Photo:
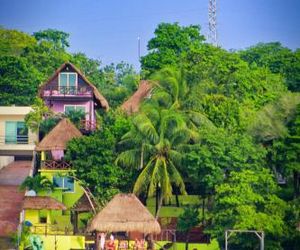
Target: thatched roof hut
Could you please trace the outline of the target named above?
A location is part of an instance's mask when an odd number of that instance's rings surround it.
[[[143,80],[142,80],[136,92],[127,100],[121,105],[121,109],[125,111],[127,114],[131,114],[137,112],[139,109],[140,105],[145,98],[150,94],[152,87],[152,86],[149,81]]]
[[[90,231],[109,232],[140,232],[146,234],[159,234],[161,230],[160,225],[154,217],[140,201],[134,194],[117,194],[93,219],[89,228]]]
[[[106,111],[110,110],[109,109],[109,105],[106,99],[105,98],[99,91],[84,75],[76,66],[69,62],[65,62],[60,66],[48,80],[39,87],[39,90],[38,95],[41,97],[43,97],[43,91],[47,85],[49,83],[55,78],[56,78],[61,71],[66,67],[70,67],[78,74],[79,74],[86,83],[88,85],[92,88],[94,97],[96,102],[97,103]]]
[[[72,210],[78,212],[86,212],[93,211],[96,206],[96,204],[91,199],[89,200],[86,193],[84,193],[78,201],[73,205]],[[92,202],[93,204],[90,203]]]
[[[43,196],[27,196],[24,198],[23,205],[23,209],[42,210],[40,209],[53,210],[65,210],[67,209],[64,204],[51,197]]]
[[[76,138],[82,136],[81,132],[77,129],[73,123],[66,118],[65,118],[59,122],[50,132],[50,133],[46,135],[40,143],[36,146],[36,150],[39,151],[60,150],[65,150],[67,142],[74,138]]]

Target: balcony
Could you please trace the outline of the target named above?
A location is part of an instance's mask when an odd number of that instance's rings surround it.
[[[31,136],[25,135],[9,136],[0,134],[0,155],[32,155],[32,153],[35,147],[35,145],[34,141],[36,140],[36,136],[34,135]]]
[[[60,87],[53,88],[49,87],[43,90],[43,97],[47,98],[48,97],[88,97],[88,98],[93,96],[93,90],[91,87],[87,86],[82,87],[74,86],[58,86]]]
[[[55,170],[59,169],[62,170],[70,169],[72,166],[73,165],[69,162],[61,160],[60,161],[50,160],[46,160],[41,162],[41,167],[42,169]]]
[[[80,128],[81,132],[88,131],[92,131],[96,130],[97,126],[96,128],[96,121],[86,120],[81,120],[80,123]]]

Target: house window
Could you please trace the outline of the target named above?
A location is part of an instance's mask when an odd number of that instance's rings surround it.
[[[8,144],[28,144],[28,130],[24,122],[18,121],[7,121],[5,124],[5,143]]]
[[[76,93],[77,81],[77,73],[64,72],[59,74],[59,89],[60,93],[67,94],[74,94]]]
[[[76,111],[82,111],[83,115],[84,114],[86,113],[85,108],[85,106],[79,105],[65,105],[64,108],[64,112],[67,116],[69,112]]]
[[[64,177],[54,176],[53,179],[53,183],[55,187],[59,188],[64,189],[64,192],[74,192],[74,179],[69,177]]]
[[[40,218],[39,222],[42,223],[47,223],[47,217],[40,217]]]

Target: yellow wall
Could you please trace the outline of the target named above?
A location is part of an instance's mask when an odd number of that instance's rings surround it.
[[[39,210],[25,210],[24,217],[25,221],[29,221],[33,224],[38,224],[39,222]]]
[[[39,235],[42,239],[44,243],[44,250],[51,250],[55,249],[55,242],[56,244],[57,250],[61,250],[80,249],[85,249],[85,237],[83,236],[76,236],[56,235],[58,236],[50,235],[46,236],[42,235]]]

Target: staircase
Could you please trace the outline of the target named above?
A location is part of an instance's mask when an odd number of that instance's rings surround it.
[[[0,237],[10,237],[12,233],[16,232],[19,223],[19,219],[20,213],[22,209],[22,204],[24,196],[24,192],[19,191],[19,186],[28,175],[29,175],[32,165],[31,161],[15,161],[0,170],[0,225]]]

